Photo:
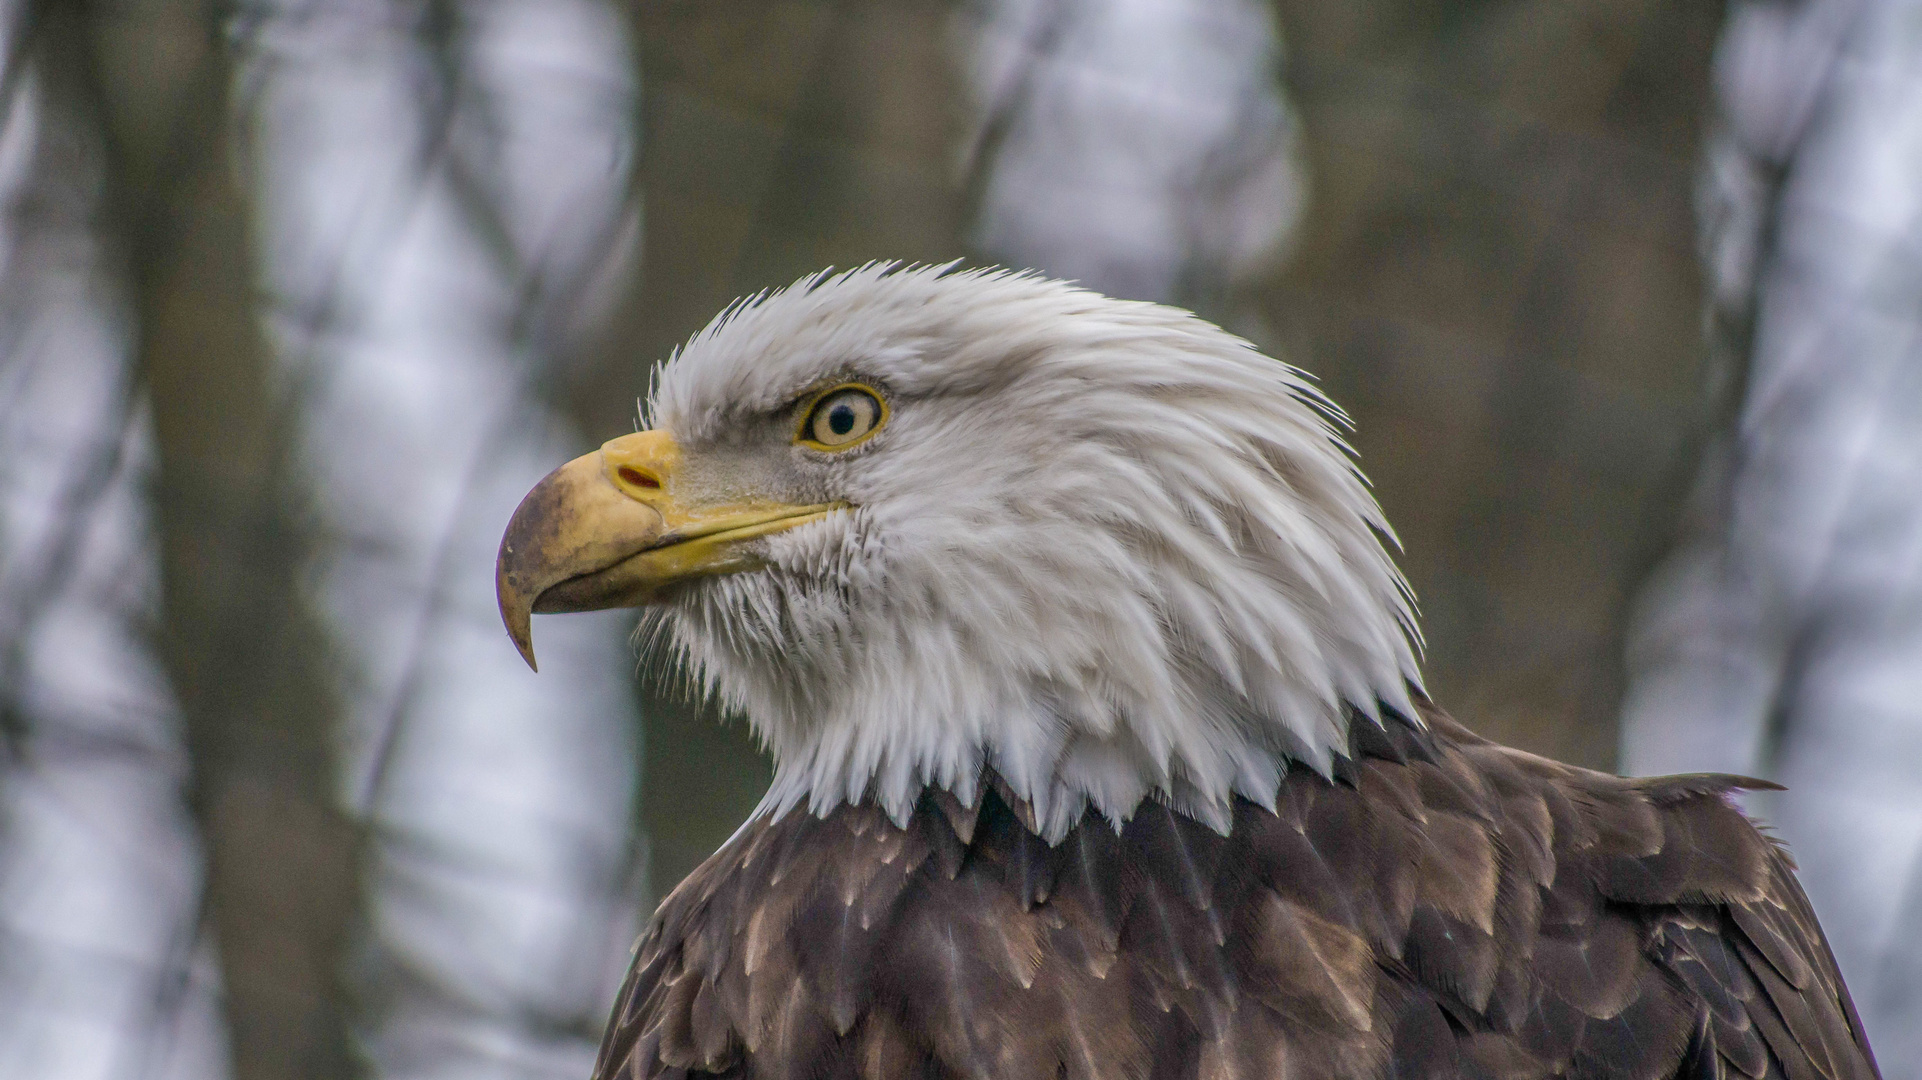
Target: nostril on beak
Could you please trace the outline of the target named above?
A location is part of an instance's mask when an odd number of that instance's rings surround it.
[[[630,466],[621,466],[617,471],[618,475],[623,482],[634,487],[646,489],[658,489],[662,486],[658,477],[649,472]]]
[[[603,444],[600,456],[607,480],[631,498],[650,503],[666,497],[665,487],[680,458],[679,449],[665,431],[651,430],[620,437]]]

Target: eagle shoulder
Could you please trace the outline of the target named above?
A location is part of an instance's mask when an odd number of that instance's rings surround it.
[[[1436,709],[1420,725],[1356,721],[1351,755],[1330,780],[1302,767],[1283,778],[1273,812],[1243,801],[1226,837],[1158,803],[1145,804],[1120,832],[1092,817],[1052,848],[1035,835],[1022,803],[992,778],[975,808],[930,793],[903,828],[871,806],[841,806],[823,819],[801,811],[751,824],[668,896],[641,942],[607,1030],[595,1077],[968,1078],[1544,1077],[1874,1080],[1877,1071],[1839,973],[1785,854],[1728,802],[1741,778],[1706,776],[1627,780],[1562,765],[1479,739]]]

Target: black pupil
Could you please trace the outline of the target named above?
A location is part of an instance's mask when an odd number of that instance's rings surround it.
[[[856,411],[850,403],[838,403],[830,408],[827,419],[830,430],[837,435],[845,435],[852,431],[857,420]]]

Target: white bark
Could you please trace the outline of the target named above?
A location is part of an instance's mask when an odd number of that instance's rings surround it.
[[[1922,1041],[1912,1021],[1922,1002],[1922,874],[1922,448],[1922,5],[1910,0],[1749,1],[1734,6],[1716,59],[1717,118],[1702,179],[1704,252],[1722,345],[1748,374],[1733,428],[1712,450],[1697,495],[1691,533],[1647,589],[1630,641],[1630,683],[1623,714],[1623,767],[1633,774],[1712,769],[1769,776],[1790,790],[1750,802],[1790,843],[1889,1079],[1922,1076]]]

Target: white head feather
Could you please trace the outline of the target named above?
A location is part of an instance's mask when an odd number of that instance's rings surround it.
[[[1058,841],[1091,806],[1118,824],[1155,796],[1225,831],[1235,794],[1269,806],[1290,758],[1324,769],[1346,745],[1349,708],[1378,722],[1381,704],[1412,717],[1419,640],[1410,592],[1384,545],[1393,534],[1329,420],[1341,414],[1296,371],[1185,311],[1106,297],[1031,274],[869,266],[745,301],[719,316],[663,367],[648,412],[714,480],[801,503],[844,499],[853,509],[761,540],[766,569],[683,584],[660,609],[667,635],[726,706],[745,715],[777,760],[765,812],[872,798],[901,822],[930,785],[972,804],[984,765],[1031,803],[1045,837]],[[855,449],[832,455],[791,445],[795,404],[813,389],[852,379],[880,389],[892,412],[881,432]]]

